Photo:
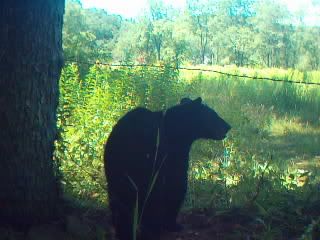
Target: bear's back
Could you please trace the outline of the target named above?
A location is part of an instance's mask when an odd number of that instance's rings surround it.
[[[121,142],[131,140],[133,138],[137,140],[143,138],[150,138],[152,134],[158,126],[159,120],[159,112],[153,112],[145,108],[136,108],[123,116],[117,123],[113,128],[110,138],[114,139],[115,142],[118,137]]]
[[[122,117],[113,128],[105,146],[105,153],[104,158],[106,174],[110,188],[115,187],[119,187],[116,182],[121,180],[121,176],[128,175],[136,183],[141,185],[142,183],[147,182],[147,180],[150,176],[156,150],[158,129],[162,114],[161,112],[153,112],[144,108],[138,108],[129,112]]]
[[[162,112],[153,112],[147,109],[143,108],[136,108],[123,116],[117,123],[114,127],[108,139],[106,146],[106,155],[109,155],[109,159],[104,159],[106,160],[113,161],[112,157],[116,153],[117,158],[126,157],[137,157],[146,154],[153,153],[156,146],[156,143],[159,125],[161,120]]]

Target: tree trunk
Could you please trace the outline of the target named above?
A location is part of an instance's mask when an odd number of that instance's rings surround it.
[[[161,37],[155,36],[154,37],[154,41],[156,49],[157,55],[157,60],[160,61],[161,61],[161,52],[162,42]]]
[[[158,46],[157,49],[157,60],[160,61],[161,61],[161,46]]]
[[[59,185],[55,176],[53,160],[54,142],[56,138],[56,112],[58,101],[58,82],[63,61],[62,56],[62,27],[64,8],[64,0],[52,0],[48,1],[36,0],[31,1],[13,0],[1,0],[0,5],[0,222],[15,224],[31,224],[50,220],[56,216],[59,196]]]

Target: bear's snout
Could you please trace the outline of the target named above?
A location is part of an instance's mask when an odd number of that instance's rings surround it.
[[[222,119],[220,120],[222,120],[216,129],[216,135],[215,140],[222,140],[226,137],[227,133],[231,130],[231,125],[227,123],[227,122]]]
[[[231,129],[232,128],[231,125],[229,125],[226,121],[225,126],[225,132],[228,133]]]

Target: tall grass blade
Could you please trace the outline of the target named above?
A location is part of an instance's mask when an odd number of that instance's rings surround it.
[[[138,190],[137,186],[134,182],[132,178],[129,176],[127,176],[130,182],[135,189],[136,191],[136,198],[134,210],[133,215],[133,221],[132,232],[133,240],[136,240],[137,236],[137,231],[139,226],[138,223],[139,205],[138,200],[139,202]]]

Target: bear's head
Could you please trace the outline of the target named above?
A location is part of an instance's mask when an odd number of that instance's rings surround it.
[[[188,98],[183,98],[179,105],[173,107],[167,110],[166,114],[168,119],[166,125],[168,128],[168,134],[175,138],[182,138],[189,139],[193,140],[203,138],[207,139],[220,140],[224,139],[226,135],[231,128],[231,126],[216,113],[213,109],[202,103],[202,99],[199,97],[198,99],[192,100]]]

